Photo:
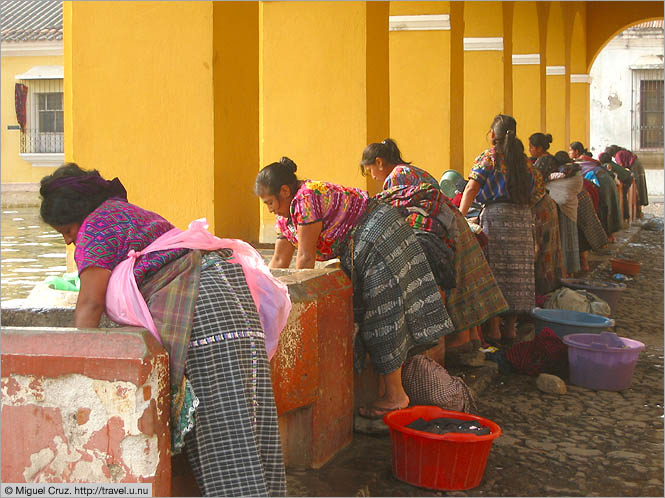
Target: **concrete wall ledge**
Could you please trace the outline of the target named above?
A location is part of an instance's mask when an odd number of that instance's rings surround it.
[[[158,342],[145,330],[133,328],[95,329],[12,327],[2,326],[2,410],[1,414],[2,460],[1,478],[5,482],[151,482],[155,496],[169,496],[171,489],[171,471],[169,419],[168,355]]]
[[[353,322],[351,282],[341,270],[328,268],[311,270],[276,270],[275,274],[288,286],[293,306],[288,322],[281,336],[278,349],[271,362],[271,373],[284,450],[285,462],[289,467],[320,467],[352,441],[353,419]],[[129,382],[133,385],[141,385],[142,378],[125,370],[119,375],[118,357],[145,358],[146,351],[164,358],[168,367],[167,354],[148,332],[131,328],[121,328],[103,316],[102,329],[81,330],[69,328],[73,322],[74,307],[49,307],[47,303],[24,302],[20,305],[2,306],[2,370],[3,396],[16,375],[29,376],[30,381],[49,386],[61,379],[84,372],[90,377],[94,371],[94,382]],[[3,456],[8,439],[19,423],[16,417],[10,420],[3,404],[2,418]],[[28,464],[19,469],[12,468],[14,482],[52,479],[49,473],[25,474]],[[33,397],[23,401],[26,418],[35,410]],[[3,481],[12,482],[5,477],[5,469],[11,459],[8,453],[2,461]],[[168,391],[161,391],[160,406],[168,406]],[[187,495],[177,489],[180,484],[174,481],[173,494]],[[36,438],[35,434],[22,433],[21,438]],[[81,481],[95,481],[89,473]],[[75,478],[70,473],[65,480]]]

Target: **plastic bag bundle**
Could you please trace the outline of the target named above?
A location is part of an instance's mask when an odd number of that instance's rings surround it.
[[[287,286],[273,276],[259,253],[248,243],[235,239],[221,239],[209,233],[207,221],[203,218],[191,222],[186,232],[176,228],[165,233],[141,251],[129,251],[127,258],[116,266],[111,275],[106,294],[106,312],[113,321],[124,324],[143,327],[150,331],[157,340],[162,342],[146,303],[138,288],[133,272],[135,262],[141,255],[160,250],[183,248],[209,251],[227,248],[233,250],[233,257],[230,261],[242,266],[251,294],[256,306],[265,335],[266,351],[271,359],[277,348],[280,334],[287,322],[291,307]]]

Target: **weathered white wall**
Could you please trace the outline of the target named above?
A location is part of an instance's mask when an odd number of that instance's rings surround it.
[[[596,157],[607,145],[616,144],[634,150],[639,155],[639,145],[631,143],[632,72],[629,66],[636,65],[659,65],[663,68],[663,33],[662,28],[659,34],[649,34],[637,35],[631,30],[625,31],[613,39],[601,52],[596,59],[590,71],[592,80],[590,88],[590,149]],[[655,166],[658,170],[647,172],[647,178],[649,193],[659,197],[663,195],[662,155],[654,160],[654,154],[650,154],[648,160],[642,161],[646,168]]]

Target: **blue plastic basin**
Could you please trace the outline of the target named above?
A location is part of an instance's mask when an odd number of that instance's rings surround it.
[[[615,324],[614,320],[598,315],[587,313],[568,310],[546,309],[534,308],[531,313],[535,320],[535,330],[537,334],[545,327],[551,328],[559,337],[563,337],[569,334],[586,333],[597,334],[604,330],[612,328]]]

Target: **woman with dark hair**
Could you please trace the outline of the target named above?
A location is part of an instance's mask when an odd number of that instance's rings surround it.
[[[597,187],[597,191],[599,198],[597,214],[605,231],[608,236],[610,241],[613,242],[614,238],[613,234],[619,231],[622,225],[619,202],[616,185],[612,176],[599,162],[586,160],[576,160],[580,166],[584,179],[590,181]]]
[[[547,183],[547,188],[551,197],[556,203],[558,207],[559,225],[564,269],[567,275],[572,275],[580,270],[579,246],[579,239],[577,223],[577,217],[579,204],[578,195],[584,188],[579,166],[573,162],[565,151],[558,151],[554,156],[554,161],[547,159],[538,164],[538,168],[542,172]]]
[[[516,120],[511,116],[499,114],[493,120],[489,133],[492,147],[484,151],[476,158],[465,189],[460,207],[461,214],[466,214],[473,200],[485,206],[480,217],[481,225],[488,238],[486,249],[488,263],[510,308],[505,315],[505,330],[500,330],[500,316],[490,319],[487,340],[497,342],[503,337],[506,343],[514,342],[516,338],[516,322],[518,314],[529,312],[535,304],[533,221],[530,204],[537,195],[538,186],[529,161],[524,153],[523,143],[516,137]]]
[[[645,172],[638,157],[630,151],[625,149],[621,149],[615,155],[615,162],[619,165],[630,170],[634,179],[637,192],[639,217],[642,217],[641,206],[648,206],[648,193]]]
[[[247,282],[242,264],[234,249],[208,250],[186,249],[200,244],[182,244],[189,232],[181,232],[159,215],[129,203],[125,189],[117,178],[107,182],[96,170],[87,171],[70,162],[41,180],[41,218],[64,236],[65,243],[76,245],[74,256],[80,276],[80,290],[75,311],[75,327],[96,328],[104,311],[113,318],[135,314],[138,300],[145,301],[150,312],[146,326],[169,352],[171,392],[171,451],[178,454],[184,446],[198,485],[204,496],[283,496],[287,492],[277,414],[273,396],[263,323]],[[124,287],[136,289],[133,299],[117,290]],[[136,325],[144,322],[127,319],[121,323]],[[164,244],[165,238],[172,241],[171,247]],[[174,233],[182,242],[173,243]]]
[[[599,217],[600,207],[600,193],[598,187],[583,176],[582,189],[578,194],[577,224],[580,267],[581,271],[589,271],[587,254],[590,249],[597,250],[603,247],[609,241],[608,236],[604,229]],[[572,158],[581,171],[583,165],[588,172],[598,164],[589,154],[579,142],[572,142],[571,151],[576,151],[576,157]],[[583,148],[582,154],[578,151]]]
[[[556,203],[544,188],[539,197],[535,199],[532,209],[535,225],[534,229],[535,247],[535,278],[536,294],[543,295],[549,293],[560,286],[560,279],[565,276],[565,270],[563,264],[563,258],[560,235],[558,208]],[[534,169],[541,177],[543,184],[551,169],[558,170],[558,164],[551,154],[544,154],[537,159],[534,165]]]
[[[462,214],[440,191],[438,182],[429,173],[404,161],[394,140],[387,139],[381,142],[368,145],[364,150],[361,161],[361,169],[363,173],[369,172],[373,178],[381,182],[384,189],[376,197],[402,210],[407,222],[413,227],[417,234],[423,232],[435,235],[440,241],[422,244],[426,252],[429,245],[439,245],[443,242],[452,249],[452,283],[439,282],[446,306],[455,328],[455,333],[446,336],[446,349],[449,353],[471,350],[473,342],[480,343],[477,327],[492,317],[506,311],[508,307],[494,278],[476,238]],[[429,258],[433,269],[440,263],[431,260],[447,261],[432,250]]]
[[[533,163],[539,158],[546,155],[550,155],[548,150],[552,141],[552,134],[544,134],[539,132],[532,134],[529,138],[529,149],[530,159]]]
[[[569,157],[574,160],[580,160],[597,161],[593,159],[592,155],[584,146],[581,142],[575,141],[570,144]]]
[[[628,192],[633,182],[633,178],[631,172],[625,168],[619,165],[614,161],[611,152],[607,151],[602,153],[599,156],[599,160],[604,168],[618,179],[620,184],[618,187],[620,198],[619,202],[622,207],[619,212],[620,220],[626,220],[630,218],[628,199]]]
[[[360,325],[354,348],[356,369],[361,371],[368,351],[374,368],[379,377],[379,398],[370,406],[361,408],[360,415],[372,419],[379,419],[388,412],[406,407],[410,402],[401,381],[402,366],[410,350],[419,345],[433,345],[441,337],[453,331],[453,326],[444,306],[426,256],[412,229],[397,209],[369,197],[366,191],[321,181],[299,180],[295,174],[298,166],[288,158],[284,157],[279,161],[264,167],[256,178],[255,191],[270,211],[277,215],[276,224],[277,237],[274,254],[269,266],[273,268],[287,268],[296,252],[296,269],[313,268],[316,260],[323,261],[338,257],[344,270],[353,282],[355,319]]]

